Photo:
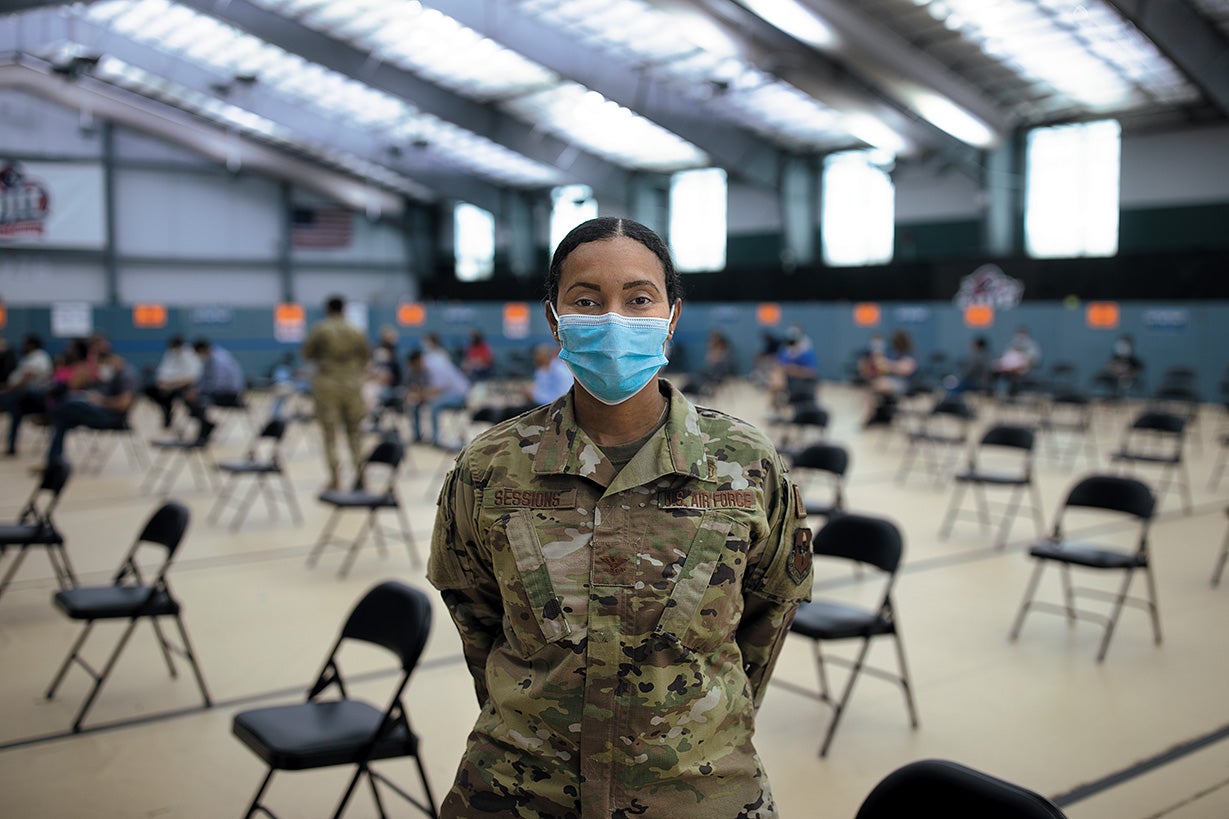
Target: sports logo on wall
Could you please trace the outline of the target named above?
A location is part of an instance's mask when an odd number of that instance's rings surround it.
[[[983,264],[962,279],[954,301],[957,306],[963,309],[973,305],[986,305],[998,310],[1006,310],[1016,307],[1020,302],[1023,292],[1023,283],[1016,279],[1005,274],[996,264]]]
[[[48,187],[43,181],[27,175],[19,163],[0,159],[0,238],[9,239],[42,237],[46,231],[46,224],[51,208],[51,197]]]
[[[102,163],[92,161],[17,161],[0,155],[0,246],[13,245],[90,249],[101,248],[106,244]]]

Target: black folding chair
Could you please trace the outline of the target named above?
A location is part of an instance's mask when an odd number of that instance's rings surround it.
[[[1125,474],[1136,474],[1142,467],[1159,469],[1157,497],[1162,500],[1175,483],[1182,495],[1185,513],[1190,514],[1192,506],[1190,483],[1186,471],[1184,455],[1187,421],[1178,414],[1145,409],[1125,430],[1120,447],[1110,455],[1111,463],[1118,464]]]
[[[1006,424],[996,424],[987,429],[976,447],[970,451],[967,468],[955,475],[955,485],[950,503],[939,533],[941,538],[949,537],[955,519],[967,514],[961,506],[967,487],[971,487],[976,504],[977,519],[985,529],[992,523],[991,503],[987,495],[987,489],[1011,489],[1000,519],[999,533],[994,544],[999,548],[1005,547],[1013,523],[1025,494],[1031,494],[1029,506],[1032,510],[1038,538],[1044,534],[1045,526],[1042,516],[1040,495],[1033,477],[1034,432],[1028,427]],[[991,458],[1001,459],[1005,454],[1015,462],[1008,466],[999,462],[997,469],[987,465],[986,461]]]
[[[781,419],[778,424],[780,431],[778,448],[786,457],[790,457],[806,446],[817,441],[825,436],[830,422],[830,414],[826,408],[814,403],[792,405],[790,415]]]
[[[818,755],[826,756],[838,724],[847,706],[854,684],[862,672],[899,684],[903,690],[911,726],[916,729],[918,721],[903,649],[898,629],[898,617],[892,593],[903,552],[903,540],[898,527],[886,519],[851,513],[844,513],[832,519],[815,534],[813,549],[814,556],[842,559],[873,568],[886,575],[882,596],[873,609],[834,600],[814,600],[801,604],[791,625],[791,633],[813,640],[820,684],[819,699],[833,706],[834,711]],[[899,672],[894,674],[865,664],[872,640],[882,636],[891,636],[896,648]],[[861,645],[854,660],[824,655],[820,647],[824,641],[861,640]],[[828,662],[846,666],[850,669],[842,694],[834,699],[831,694],[825,667]]]
[[[347,553],[339,569],[338,575],[343,578],[347,575],[359,548],[369,535],[373,534],[380,553],[386,556],[385,529],[377,517],[382,510],[391,510],[400,524],[400,531],[393,530],[406,544],[412,563],[416,566],[421,563],[410,527],[398,495],[396,484],[404,453],[404,444],[393,438],[386,438],[378,443],[361,465],[353,487],[347,490],[326,490],[318,497],[321,502],[332,507],[332,512],[307,560],[308,567],[314,567],[325,547],[331,545],[347,545]],[[350,543],[332,538],[338,522],[345,511],[366,511],[366,517],[354,539]],[[373,490],[368,488],[379,470],[385,472],[382,488]]]
[[[196,437],[176,436],[151,440],[150,444],[157,453],[140,487],[141,492],[164,496],[172,490],[186,464],[192,475],[194,486],[199,489],[214,488],[216,466],[210,453],[210,447],[216,429],[214,424],[203,422]]]
[[[1090,468],[1094,468],[1097,462],[1098,454],[1093,418],[1093,401],[1088,395],[1072,388],[1058,390],[1052,394],[1039,423],[1039,431],[1045,434],[1048,452],[1054,453],[1073,467],[1079,454],[1084,453]]]
[[[4,593],[24,560],[29,548],[36,547],[45,549],[59,588],[63,589],[77,586],[77,579],[64,546],[64,538],[54,522],[53,514],[72,470],[67,463],[60,461],[51,463],[44,467],[41,478],[15,522],[0,523],[0,562],[4,559],[10,549],[15,552],[0,582],[0,597]]]
[[[1027,613],[1033,609],[1064,615],[1072,626],[1079,617],[1104,625],[1104,633],[1097,656],[1098,663],[1103,660],[1123,607],[1127,604],[1147,610],[1152,620],[1155,644],[1160,644],[1161,636],[1155,584],[1149,557],[1148,536],[1157,500],[1149,487],[1135,478],[1113,475],[1092,475],[1079,480],[1069,492],[1059,513],[1050,538],[1032,546],[1028,554],[1037,561],[1009,637],[1013,642],[1017,639]],[[1064,519],[1072,509],[1095,510],[1108,516],[1133,518],[1138,526],[1138,538],[1135,548],[1129,551],[1102,544],[1070,541],[1064,537]],[[1080,567],[1087,570],[1123,572],[1123,580],[1117,592],[1111,593],[1101,589],[1072,586],[1071,567]],[[1048,563],[1058,564],[1060,570],[1064,601],[1062,605],[1034,600],[1043,570]],[[1110,601],[1111,607],[1109,614],[1076,607],[1077,596],[1081,596]],[[1137,569],[1145,574],[1147,598],[1129,597],[1131,583]]]
[[[115,426],[105,427],[79,427],[76,431],[83,436],[85,443],[85,451],[79,462],[79,471],[84,474],[99,474],[118,447],[123,447],[130,466],[145,470],[149,468],[149,459],[144,449],[140,444],[126,414]]]
[[[244,711],[234,715],[232,733],[270,767],[244,816],[250,817],[259,812],[275,816],[261,801],[276,770],[298,771],[343,765],[357,766],[348,786],[333,815],[340,818],[360,780],[366,775],[380,817],[386,815],[376,782],[382,783],[425,813],[435,818],[437,811],[420,755],[419,739],[410,726],[403,694],[428,638],[431,622],[431,606],[424,592],[397,581],[386,581],[369,590],[353,609],[304,702]],[[402,672],[387,705],[382,709],[348,694],[338,659],[345,641],[357,641],[385,648],[397,656]],[[426,799],[420,801],[371,768],[372,762],[413,756]],[[339,696],[335,699],[319,698],[334,684]]]
[[[223,509],[232,504],[235,490],[244,479],[251,479],[247,494],[238,502],[230,525],[231,531],[237,531],[258,494],[263,497],[271,517],[276,517],[278,502],[286,506],[294,523],[299,524],[302,520],[293,485],[283,468],[281,446],[286,430],[286,419],[274,417],[263,426],[242,459],[217,462],[217,470],[227,476],[209,516],[210,522],[217,522]]]
[[[908,763],[890,773],[875,786],[860,806],[855,819],[897,819],[918,815],[922,805],[945,819],[1065,819],[1065,814],[1049,800],[1028,788],[948,760],[926,759]]]
[[[946,396],[935,403],[931,409],[917,420],[917,427],[906,431],[906,449],[895,480],[902,484],[910,474],[915,463],[920,460],[934,479],[943,480],[953,471],[960,453],[967,446],[975,414],[971,407],[959,396]]]
[[[845,481],[850,461],[849,450],[837,443],[816,443],[803,448],[790,461],[791,472],[795,477],[803,494],[805,512],[809,516],[828,518],[845,511]],[[831,501],[822,503],[806,500],[806,490],[814,477],[822,477],[831,484]]]
[[[181,605],[168,586],[167,574],[189,523],[189,510],[178,502],[167,502],[153,514],[128,551],[110,585],[70,588],[54,594],[54,604],[71,619],[85,622],[84,627],[46,692],[45,697],[51,700],[71,665],[76,662],[93,678],[94,684],[78,711],[72,726],[74,732],[80,731],[82,721],[114,666],[138,622],[144,618],[150,621],[171,676],[178,677],[171,652],[178,653],[187,660],[193,671],[206,708],[213,705],[181,617]],[[128,620],[127,625],[101,671],[97,671],[80,656],[80,652],[95,623],[106,620]],[[150,548],[161,549],[162,559],[154,572],[142,570],[140,563],[141,554]],[[161,617],[173,618],[181,637],[181,646],[176,646],[167,639],[159,623]]]

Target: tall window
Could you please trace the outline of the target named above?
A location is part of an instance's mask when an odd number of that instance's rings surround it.
[[[1028,135],[1025,228],[1026,249],[1031,256],[1040,257],[1110,256],[1117,253],[1118,240],[1120,161],[1120,127],[1118,121],[1103,121],[1036,129]]]
[[[825,157],[823,173],[821,217],[824,261],[832,266],[854,266],[886,263],[892,260],[895,211],[893,182],[883,167],[882,151],[847,151]]]
[[[678,172],[671,177],[668,238],[677,268],[680,272],[698,272],[724,269],[726,262],[727,216],[727,178],[724,170],[717,168]]]
[[[574,184],[556,187],[551,192],[552,207],[550,223],[550,248],[552,253],[569,231],[577,225],[598,215],[598,206],[593,196],[591,188],[585,185]]]
[[[468,203],[459,203],[454,210],[454,253],[456,261],[456,276],[459,281],[476,281],[492,278],[494,266],[495,232],[494,218],[491,213]]]

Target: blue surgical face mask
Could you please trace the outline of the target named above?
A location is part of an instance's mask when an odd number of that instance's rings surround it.
[[[565,362],[578,382],[597,400],[608,405],[620,404],[642,390],[668,361],[664,351],[674,313],[673,305],[669,318],[643,317],[628,317],[612,312],[599,315],[577,314],[558,315],[552,303],[551,308],[557,320],[557,330],[562,349],[559,358]]]

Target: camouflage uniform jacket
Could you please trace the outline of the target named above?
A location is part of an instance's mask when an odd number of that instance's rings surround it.
[[[428,574],[456,621],[481,709],[442,816],[597,817],[663,816],[768,817],[777,815],[767,780],[752,743],[754,716],[798,603],[810,596],[810,538],[796,493],[771,443],[756,428],[720,412],[698,408],[662,380],[671,405],[666,423],[619,473],[575,422],[571,394],[482,433],[461,453],[440,494]]]
[[[343,390],[359,390],[370,353],[370,346],[365,334],[339,316],[329,316],[313,326],[304,343],[302,351],[304,358],[316,364],[314,386]]]

